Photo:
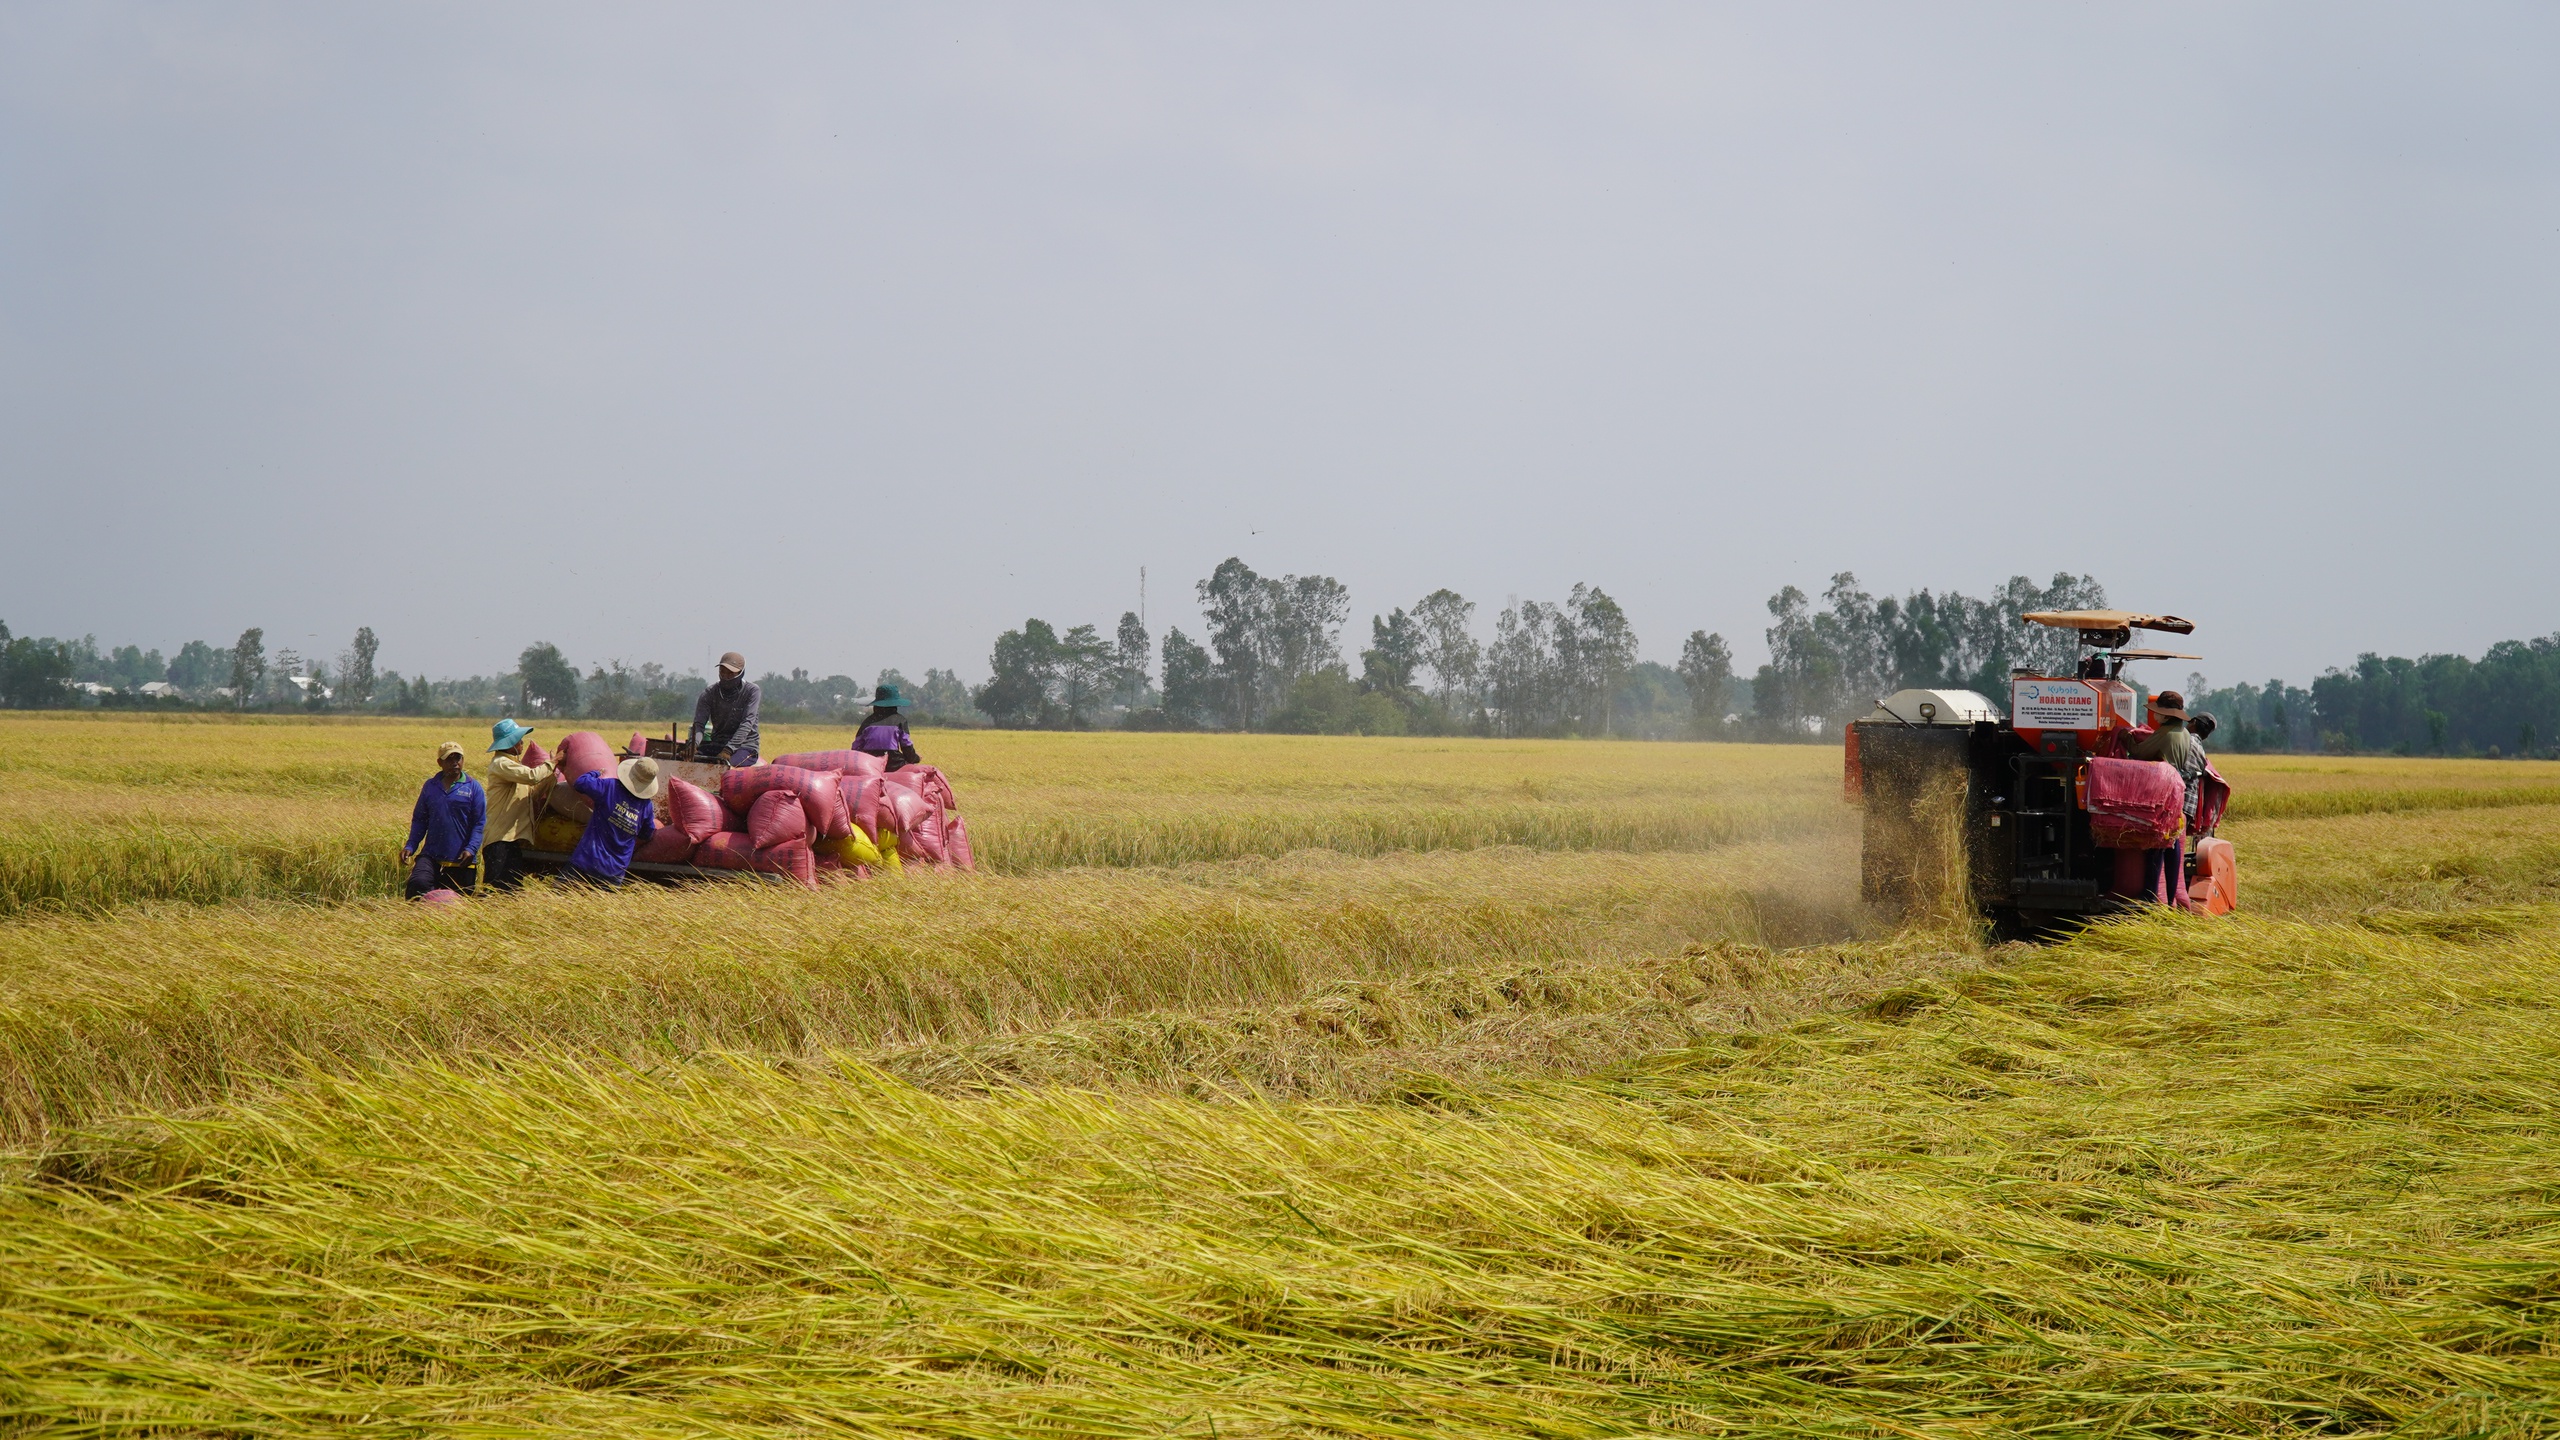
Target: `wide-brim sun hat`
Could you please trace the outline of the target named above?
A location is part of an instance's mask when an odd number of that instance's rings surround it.
[[[876,707],[902,707],[905,703],[902,691],[897,685],[881,685],[876,688],[873,703]]]
[[[643,800],[655,800],[660,793],[663,783],[657,761],[647,757],[634,757],[621,761],[617,773],[622,785],[636,798]]]
[[[511,717],[497,722],[492,729],[493,743],[488,747],[490,754],[514,748],[533,732],[533,727],[521,725]]]
[[[2151,708],[2155,717],[2185,720],[2187,716],[2183,694],[2176,691],[2162,691],[2152,699]]]

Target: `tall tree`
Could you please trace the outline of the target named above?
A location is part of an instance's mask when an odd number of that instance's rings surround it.
[[[547,716],[558,716],[577,713],[580,701],[579,675],[555,644],[538,641],[520,653],[518,669],[520,704]]]
[[[1362,690],[1399,695],[1412,690],[1416,671],[1421,662],[1424,639],[1420,626],[1400,607],[1385,617],[1372,618],[1372,646],[1362,652],[1363,667]]]
[[[1505,608],[1497,618],[1494,640],[1484,653],[1484,673],[1495,727],[1504,735],[1521,736],[1556,733],[1562,728],[1568,687],[1566,660],[1569,643],[1565,638],[1566,618],[1561,608],[1529,600]]]
[[[1150,638],[1143,623],[1135,611],[1124,611],[1116,627],[1114,660],[1112,682],[1115,702],[1125,710],[1136,710],[1145,706],[1149,684],[1148,669]]]
[[[376,668],[378,641],[370,627],[360,627],[341,662],[339,690],[348,708],[361,709],[370,703],[378,683]]]
[[[1693,631],[1684,644],[1678,672],[1689,693],[1692,734],[1702,738],[1722,733],[1733,679],[1730,648],[1720,633]]]
[[[1196,592],[1207,624],[1208,650],[1213,654],[1221,710],[1233,729],[1251,730],[1260,714],[1268,639],[1272,623],[1271,594],[1263,579],[1239,558],[1230,557],[1218,565],[1211,576],[1197,583]]]
[[[1057,665],[1059,698],[1065,712],[1064,725],[1071,729],[1088,728],[1094,712],[1107,702],[1112,692],[1117,649],[1103,639],[1094,625],[1086,624],[1073,627],[1059,640]]]
[[[1413,621],[1421,636],[1419,662],[1433,674],[1433,695],[1446,710],[1457,711],[1462,696],[1472,697],[1479,683],[1483,648],[1470,632],[1471,618],[1476,606],[1452,590],[1442,588],[1425,597],[1413,609]]]
[[[1636,657],[1637,640],[1621,607],[1599,589],[1577,582],[1563,607],[1567,620],[1564,635],[1574,724],[1585,734],[1614,733],[1614,696]]]
[[[1059,678],[1060,642],[1055,629],[1045,621],[1029,617],[1020,629],[1004,632],[995,643],[991,656],[991,679],[975,693],[975,704],[1001,728],[1028,728],[1054,722],[1056,714],[1053,690]]]
[[[243,631],[232,649],[230,685],[233,692],[232,701],[235,708],[246,709],[253,703],[267,672],[262,629],[254,627]]]
[[[1207,650],[1189,638],[1177,627],[1168,627],[1161,645],[1161,685],[1163,710],[1170,724],[1184,728],[1205,728],[1215,724],[1218,716],[1218,677],[1215,662]]]

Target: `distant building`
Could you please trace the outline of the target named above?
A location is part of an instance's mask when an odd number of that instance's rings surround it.
[[[317,696],[323,700],[333,699],[333,692],[314,677],[306,675],[293,675],[286,678],[306,699],[316,692]]]
[[[146,697],[155,698],[169,698],[179,696],[181,692],[177,686],[165,681],[153,681],[140,686],[138,693]]]

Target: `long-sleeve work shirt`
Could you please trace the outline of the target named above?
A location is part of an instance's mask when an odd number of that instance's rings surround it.
[[[2200,795],[2200,784],[2207,762],[2204,746],[2186,728],[2183,720],[2164,719],[2152,734],[2135,743],[2128,752],[2133,759],[2165,762],[2177,769],[2185,784],[2184,815],[2191,825],[2197,818]]]
[[[487,768],[487,838],[492,842],[515,842],[529,839],[538,818],[532,804],[539,785],[554,773],[551,764],[528,766],[515,756],[501,753],[491,755]]]
[[[724,750],[730,752],[731,763],[752,763],[758,754],[760,740],[758,722],[760,687],[741,678],[733,690],[718,681],[704,689],[697,700],[690,740],[697,758],[710,760]]]
[[[418,853],[423,842],[425,857],[436,862],[452,862],[477,853],[481,846],[486,818],[486,795],[481,785],[466,774],[458,777],[449,787],[441,774],[428,777],[415,803],[406,849]]]

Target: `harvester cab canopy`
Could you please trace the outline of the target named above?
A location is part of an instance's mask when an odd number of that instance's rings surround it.
[[[2021,617],[2024,622],[2075,631],[2082,646],[2106,653],[2086,658],[2076,670],[2082,678],[2113,678],[2120,675],[2124,664],[2131,661],[2169,659],[2201,659],[2199,655],[2129,647],[2136,628],[2185,635],[2193,632],[2194,623],[2180,617],[2117,610],[2029,611]]]
[[[2133,629],[2155,630],[2183,635],[2193,633],[2193,622],[2177,617],[2116,610],[2029,611],[2021,617],[2024,622],[2077,631],[2082,645],[2098,649],[2112,649],[2129,644]]]

